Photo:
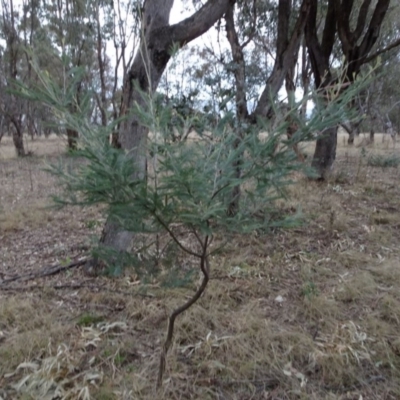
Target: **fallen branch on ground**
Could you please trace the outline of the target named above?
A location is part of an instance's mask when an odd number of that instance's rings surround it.
[[[85,264],[88,260],[88,257],[85,257],[78,260],[65,265],[61,264],[57,264],[52,266],[44,267],[41,271],[35,272],[30,273],[22,275],[18,275],[11,278],[0,281],[0,288],[9,283],[17,281],[23,281],[23,282],[38,278],[55,275],[70,269],[78,267]]]
[[[0,290],[9,291],[9,292],[14,291],[18,292],[19,291],[41,290],[45,289],[66,290],[89,289],[94,292],[95,291],[99,292],[104,291],[117,294],[132,296],[138,296],[148,298],[155,298],[156,296],[148,293],[132,292],[115,289],[111,289],[106,287],[94,285],[82,284],[73,284],[51,285],[40,285],[18,286],[2,286],[0,283]]]

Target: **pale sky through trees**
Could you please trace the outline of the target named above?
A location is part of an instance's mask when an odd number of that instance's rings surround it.
[[[223,50],[227,49],[229,45],[223,30],[218,34],[214,26],[209,31],[189,44],[186,48],[180,51],[177,56],[177,64],[182,64],[196,62],[196,55],[186,50],[196,45],[200,48],[208,47],[212,49],[217,53],[220,49]],[[170,20],[170,24],[175,24],[192,15],[195,10],[191,1],[175,0],[174,5],[171,11]],[[180,68],[175,68],[174,73],[168,73],[169,68],[167,67],[166,73],[168,81],[172,83],[177,79],[186,85],[190,85],[190,77],[180,77]],[[107,48],[106,52],[110,60],[112,66],[115,62],[115,52],[112,39],[107,42]],[[14,9],[20,16],[22,12],[23,0],[14,0]],[[126,52],[129,54],[134,46],[133,40],[138,43],[137,38],[131,38],[131,43],[128,43]],[[283,86],[279,93],[279,97],[282,101],[286,96],[286,92]],[[296,90],[296,100],[300,100],[303,94],[301,90]],[[268,56],[268,63],[271,68],[274,61],[272,57]],[[118,72],[120,85],[122,85],[122,69]],[[0,39],[0,46],[5,46],[4,40]],[[0,5],[0,13],[3,12]],[[169,67],[173,64],[170,62]],[[130,22],[128,17],[128,23]],[[313,108],[311,107],[309,111]]]

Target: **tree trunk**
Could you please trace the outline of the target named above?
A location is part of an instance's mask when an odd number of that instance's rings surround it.
[[[218,20],[222,17],[228,7],[230,0],[215,0],[209,1],[190,17],[175,25],[169,26],[169,18],[174,0],[165,0],[161,2],[157,0],[147,0],[144,4],[142,16],[142,27],[143,37],[141,41],[139,50],[127,75],[123,87],[121,116],[128,114],[134,104],[146,109],[146,102],[141,93],[151,94],[155,92],[164,71],[170,59],[171,46],[175,43],[181,47],[185,44],[205,33]],[[136,115],[130,115],[119,125],[118,142],[122,149],[129,151],[129,155],[136,167],[136,173],[134,178],[145,179],[147,170],[147,139],[148,129],[141,125]],[[100,242],[100,247],[111,249],[123,256],[133,242],[134,234],[126,230],[116,221],[109,217],[105,225]],[[88,268],[93,268],[97,274],[104,265],[99,259],[94,259]]]
[[[323,31],[321,36],[321,28],[317,22],[318,10],[321,2],[313,0],[305,31],[307,44],[316,87],[320,89],[336,82],[332,79],[332,71],[330,63],[331,56],[333,52],[335,40],[339,39],[344,55],[345,74],[337,82],[344,79],[348,83],[352,83],[364,64],[371,61],[384,52],[400,44],[396,41],[383,49],[370,54],[379,37],[382,25],[391,0],[377,0],[371,8],[371,0],[365,0],[358,4],[353,1],[339,0],[328,0]],[[337,127],[328,130],[329,135],[318,139],[313,162],[322,180],[328,172],[335,158],[337,135]],[[354,14],[358,14],[355,29],[351,25],[355,18]],[[349,144],[354,140],[349,138]]]
[[[23,136],[21,132],[19,130],[15,129],[14,128],[12,136],[13,140],[13,141],[16,151],[18,157],[23,157],[26,155],[24,147]]]
[[[152,30],[168,25],[169,15],[174,1],[169,0],[163,7],[155,8],[155,2],[149,2],[144,11],[143,20],[145,38],[143,39],[138,52],[124,82],[121,115],[126,115],[135,103],[144,108],[146,104],[141,91],[145,94],[154,92],[170,57],[167,49],[149,49],[148,45],[151,39],[149,33]],[[146,146],[148,129],[141,125],[136,115],[131,115],[121,123],[118,138],[118,143],[121,148],[129,150],[132,161],[136,167],[136,178],[145,178],[147,170],[147,151]],[[105,225],[100,242],[101,247],[110,249],[121,254],[125,253],[132,244],[134,233],[124,230],[118,222],[109,217]],[[97,269],[103,267],[102,263],[95,259],[93,266]],[[158,58],[154,57],[157,52]]]
[[[370,143],[374,143],[374,138],[375,132],[374,128],[371,128],[370,131],[369,139]]]
[[[4,128],[5,124],[4,122],[4,118],[1,114],[0,116],[0,143],[1,141],[1,140],[4,135],[4,130],[5,132]]]
[[[358,125],[359,124],[353,124],[353,123],[349,121],[350,122],[345,122],[341,124],[342,128],[344,128],[348,134],[349,135],[348,140],[347,142],[349,146],[352,146],[354,143],[356,133],[356,129]]]
[[[271,117],[272,107],[271,99],[274,99],[279,91],[285,79],[288,70],[292,68],[296,64],[302,36],[312,4],[312,0],[303,0],[298,13],[297,19],[290,35],[289,36],[290,19],[292,8],[291,1],[283,0],[278,2],[278,31],[276,56],[273,70],[268,79],[255,109],[250,118],[254,122],[259,117]]]
[[[243,126],[246,120],[248,120],[249,116],[247,105],[247,99],[245,87],[246,78],[245,63],[243,49],[240,44],[234,23],[234,4],[231,5],[225,15],[227,40],[230,44],[233,62],[235,63],[234,76],[235,77],[236,93],[235,101],[236,105],[236,113],[239,124],[236,133],[237,137],[232,145],[236,152],[244,137],[244,131]],[[241,193],[241,189],[240,185],[236,185],[232,190],[230,202],[228,206],[227,213],[230,217],[236,215],[239,211]],[[232,166],[235,171],[235,177],[239,180],[242,173],[242,166],[244,154],[241,152],[232,163]]]
[[[72,129],[66,129],[68,146],[68,150],[76,150],[77,148],[77,141],[79,136],[78,132]]]
[[[273,70],[266,82],[264,89],[257,104],[255,111],[250,116],[247,107],[247,100],[245,87],[246,79],[245,64],[243,48],[239,41],[239,36],[235,30],[234,15],[234,3],[232,3],[225,14],[227,39],[230,45],[233,61],[235,65],[234,73],[236,90],[236,113],[240,127],[237,132],[237,138],[233,145],[236,150],[239,146],[245,134],[243,126],[248,123],[256,123],[258,118],[263,117],[272,118],[273,114],[273,102],[276,97],[288,71],[294,69],[296,63],[302,35],[310,8],[311,0],[303,0],[299,10],[299,13],[292,32],[290,32],[290,19],[292,15],[292,2],[289,0],[279,0],[278,5],[278,31],[276,56]],[[232,191],[230,204],[228,206],[228,215],[235,215],[239,210],[239,205],[241,193],[241,189],[239,185],[234,187]],[[232,166],[234,168],[236,177],[240,178],[244,154],[238,154]]]
[[[119,142],[119,136],[118,132],[114,132],[111,134],[110,141],[110,145],[115,148],[121,148],[121,146]]]
[[[12,135],[13,141],[16,151],[18,157],[23,157],[27,154],[26,153],[24,148],[23,135],[21,124],[19,120],[13,115],[11,117],[11,121],[14,129],[12,131]]]
[[[330,172],[336,157],[337,135],[338,127],[334,126],[325,130],[317,139],[316,146],[314,154],[312,163],[312,167],[315,168],[318,175],[318,178],[322,180],[326,179]]]
[[[353,129],[349,134],[348,141],[348,145],[350,146],[354,145],[355,136],[355,132]]]

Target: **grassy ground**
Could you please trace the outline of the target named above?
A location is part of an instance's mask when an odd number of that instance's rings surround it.
[[[171,309],[183,303],[197,283],[197,279],[183,288],[162,288],[156,281],[141,291],[136,276],[129,270],[120,278],[89,278],[78,268],[54,276],[0,287],[0,398],[9,399],[254,399],[400,399],[400,192],[398,169],[367,166],[369,155],[400,154],[391,141],[377,135],[375,143],[362,149],[360,138],[354,148],[348,148],[340,136],[336,169],[330,182],[323,184],[308,181],[300,176],[292,189],[292,199],[279,205],[284,212],[301,206],[306,224],[293,230],[237,238],[212,260],[212,279],[204,297],[177,321],[174,345],[169,355],[162,393],[154,393],[160,347],[166,328],[166,318]],[[99,234],[104,220],[99,209],[50,209],[49,195],[57,193],[56,181],[43,170],[46,162],[56,160],[63,144],[59,142],[35,142],[34,156],[19,160],[12,157],[11,143],[3,140],[0,146],[0,280],[19,274],[36,271],[46,265],[68,262],[86,254],[93,236]]]

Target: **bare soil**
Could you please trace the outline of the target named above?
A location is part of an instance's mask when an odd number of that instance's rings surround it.
[[[104,218],[99,208],[53,208],[50,196],[59,193],[56,179],[43,170],[47,163],[61,161],[73,164],[75,160],[62,154],[63,143],[42,141],[31,158],[17,159],[11,155],[12,143],[2,140],[0,146],[0,398],[5,399],[281,399],[400,399],[400,190],[398,169],[367,166],[367,154],[398,155],[397,145],[377,134],[374,145],[359,141],[354,148],[347,147],[341,137],[335,170],[329,183],[316,183],[299,176],[291,189],[291,199],[278,205],[284,213],[301,207],[305,223],[296,229],[238,237],[212,260],[212,279],[206,293],[199,302],[177,321],[173,348],[170,352],[162,392],[155,392],[160,347],[164,337],[168,313],[186,300],[198,283],[198,275],[184,287],[166,288],[156,281],[143,287],[132,270],[118,277],[89,278],[78,267],[53,276],[1,284],[14,276],[36,272],[49,265],[65,265],[86,255],[93,241],[100,233]]]

